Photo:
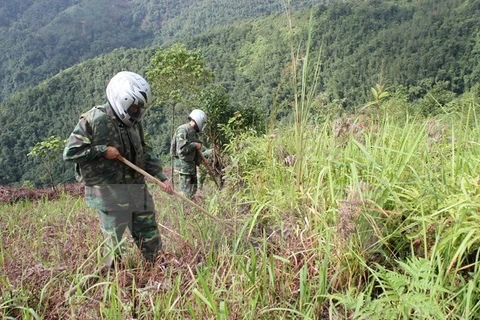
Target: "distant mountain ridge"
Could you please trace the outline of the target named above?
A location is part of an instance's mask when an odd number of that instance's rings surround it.
[[[121,47],[128,48],[141,48],[153,44],[161,44],[167,41],[195,35],[216,26],[229,24],[242,19],[253,18],[282,12],[281,0],[181,0],[101,0],[27,0],[23,1],[11,0],[3,0],[0,4],[0,43],[3,57],[0,61],[0,102],[14,92],[36,84],[42,80],[54,75],[63,69],[85,60]],[[311,1],[305,0],[297,0],[294,7],[307,6]]]

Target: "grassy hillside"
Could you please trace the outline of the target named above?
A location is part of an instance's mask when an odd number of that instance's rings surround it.
[[[225,188],[219,193],[212,182],[207,185],[199,204],[217,217],[215,220],[163,194],[153,185],[165,250],[153,268],[146,268],[128,237],[122,266],[105,276],[99,276],[94,272],[100,264],[99,251],[101,236],[94,212],[86,208],[82,199],[66,196],[54,202],[20,203],[0,206],[2,231],[0,240],[0,315],[6,317],[54,319],[58,318],[105,319],[214,319],[351,319],[425,319],[474,319],[480,317],[478,257],[479,239],[478,225],[480,137],[478,118],[480,95],[465,95],[454,101],[458,111],[432,118],[412,117],[406,112],[411,106],[397,97],[359,114],[335,118],[328,114],[317,124],[305,124],[304,149],[298,144],[299,134],[294,123],[277,129],[262,137],[249,134],[238,135],[230,146]],[[285,163],[285,157],[296,155],[293,167]]]

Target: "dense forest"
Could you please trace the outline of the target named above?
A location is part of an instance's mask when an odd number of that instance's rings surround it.
[[[235,1],[229,0],[188,0],[184,1],[162,0],[136,0],[132,1],[118,0],[28,0],[20,2],[13,0],[3,0],[0,4],[0,40],[3,50],[0,62],[0,101],[15,91],[35,84],[74,64],[121,47],[128,48],[141,48],[154,44],[160,44],[194,34],[198,34],[217,26],[224,26],[246,18],[255,18],[283,11],[281,2],[276,0],[263,0],[255,1],[255,6],[250,5],[248,0]],[[310,0],[295,1],[295,8],[305,7]]]
[[[27,1],[18,6],[8,1],[1,8],[2,14],[13,13],[0,26],[10,31],[1,33],[0,43],[12,44],[1,63],[4,98],[0,109],[0,164],[3,168],[0,174],[0,184],[41,183],[41,167],[26,155],[34,144],[52,135],[66,138],[82,112],[105,101],[104,90],[109,77],[123,69],[144,73],[154,53],[168,46],[177,34],[187,47],[200,52],[214,75],[216,84],[224,87],[232,103],[252,105],[271,114],[273,107],[280,118],[289,114],[293,89],[288,79],[291,66],[291,51],[302,53],[309,48],[319,79],[315,94],[316,109],[339,107],[344,112],[356,111],[371,100],[370,89],[378,84],[393,94],[401,95],[425,115],[433,115],[456,96],[472,89],[480,82],[480,3],[470,0],[374,1],[319,4],[312,8],[296,11],[292,14],[293,34],[288,27],[288,18],[284,13],[246,20],[242,18],[283,11],[277,1],[261,1],[257,11],[248,6],[227,18],[219,18],[228,8],[235,9],[246,1],[222,2],[224,6],[215,6],[216,1],[183,2],[177,11],[161,12],[162,5],[169,9],[172,4],[164,0],[157,9],[152,1],[136,1],[107,4],[119,8],[143,4],[147,9],[122,21],[113,13],[94,21],[107,25],[116,20],[115,28],[103,28],[104,34],[85,30],[89,48],[67,38],[53,39],[58,25],[43,23],[29,15],[43,11],[35,6],[42,2]],[[52,15],[44,14],[44,21],[67,21],[82,8],[93,15],[102,12],[94,1],[71,2],[67,5],[60,1],[51,4]],[[147,115],[157,121],[147,120],[147,131],[159,141],[167,141],[170,123],[159,114],[160,107]],[[58,181],[69,180],[71,176],[62,174],[66,166],[58,159]],[[50,33],[52,37],[47,46],[37,46],[36,41]],[[171,19],[159,26],[152,25],[162,15]],[[34,27],[42,37],[26,35]],[[55,75],[31,87],[19,90],[37,82],[50,74]],[[167,153],[163,145],[154,145],[160,154]],[[74,62],[97,56],[69,68]],[[36,46],[46,52],[39,56]],[[22,23],[28,26],[22,29],[17,26]],[[183,25],[174,16],[185,20]],[[84,33],[82,27],[74,32]],[[35,51],[29,59],[25,56]],[[113,35],[124,37],[116,39]]]

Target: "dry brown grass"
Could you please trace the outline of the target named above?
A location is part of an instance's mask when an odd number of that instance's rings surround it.
[[[62,193],[67,193],[73,196],[79,196],[84,194],[84,187],[79,184],[68,184],[60,186],[56,191],[51,188],[44,188],[36,189],[32,188],[20,187],[0,186],[0,204],[15,203],[21,201],[27,200],[34,201],[47,198],[50,200],[55,200],[59,198]]]

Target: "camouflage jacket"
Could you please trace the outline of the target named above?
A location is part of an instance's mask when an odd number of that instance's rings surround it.
[[[153,153],[151,149],[144,141],[143,129],[140,124],[130,127],[125,125],[115,117],[109,103],[101,106],[97,106],[83,114],[67,141],[63,154],[64,161],[75,162],[75,171],[77,180],[85,184],[85,191],[87,203],[93,208],[103,210],[124,210],[141,211],[153,209],[153,202],[145,184],[144,176],[117,160],[110,160],[104,157],[108,145],[117,148],[122,156],[162,181],[166,180],[160,161]]]
[[[196,131],[189,123],[186,123],[177,128],[171,143],[170,153],[175,159],[174,163],[175,171],[181,174],[190,175],[196,175],[196,166],[201,163],[201,156],[197,150],[194,142],[201,142]]]

